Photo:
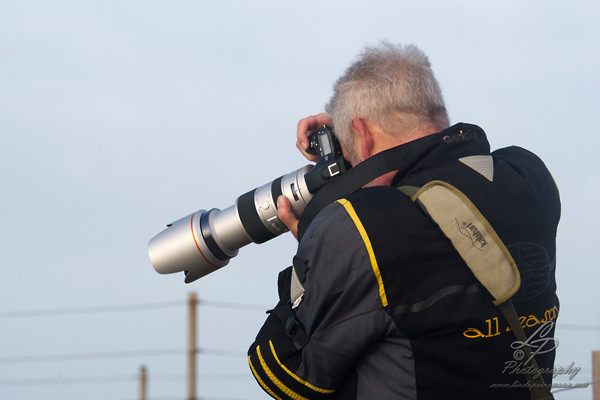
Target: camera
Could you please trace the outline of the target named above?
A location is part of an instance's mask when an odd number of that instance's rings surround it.
[[[277,198],[283,194],[290,202],[293,213],[299,218],[315,194],[334,178],[344,173],[348,168],[338,141],[330,127],[324,126],[308,137],[309,143],[308,153],[319,156],[315,165],[310,164],[239,196],[233,205],[223,210],[215,209],[198,211],[167,225],[167,229],[163,230],[149,241],[148,250],[150,261],[158,273],[164,274],[185,272],[185,283],[190,283],[228,264],[229,260],[237,255],[240,248],[253,242],[258,244],[263,243],[287,231],[286,227],[277,217]]]

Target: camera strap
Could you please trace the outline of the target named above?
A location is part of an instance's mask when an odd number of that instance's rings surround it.
[[[376,178],[385,174],[402,168],[406,166],[406,160],[399,155],[406,152],[406,147],[411,144],[409,143],[380,152],[350,169],[345,173],[333,179],[315,194],[303,212],[299,221],[298,228],[298,238],[300,239],[316,216],[323,208],[341,198],[359,189]]]
[[[485,134],[482,129],[475,125],[464,123],[459,123],[440,132],[423,137],[380,152],[368,158],[345,172],[330,179],[328,183],[316,192],[299,219],[298,230],[298,239],[302,237],[317,214],[325,207],[343,197],[359,189],[375,179],[387,173],[398,170],[408,171],[412,165],[420,163],[422,157],[427,157],[430,151],[435,151],[439,144],[446,144],[457,145],[479,139],[483,139],[477,144],[469,144],[469,151],[475,151],[471,154],[484,154],[489,153],[489,145],[485,139]],[[422,153],[424,149],[428,149],[426,153]]]

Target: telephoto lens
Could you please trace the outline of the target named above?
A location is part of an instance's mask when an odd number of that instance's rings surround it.
[[[200,210],[166,226],[168,227],[149,241],[148,250],[151,262],[157,272],[163,274],[185,272],[185,282],[190,283],[228,264],[229,260],[237,255],[240,248],[250,243],[263,243],[287,231],[287,229],[277,216],[277,199],[281,194],[288,199],[293,213],[299,218],[314,195],[333,178],[344,173],[349,166],[344,160],[341,148],[331,128],[326,126],[309,136],[309,147],[308,152],[318,156],[315,166],[310,164],[244,194],[237,199],[235,204],[225,209]]]
[[[197,211],[166,226],[168,227],[149,241],[148,250],[151,262],[157,272],[163,274],[185,272],[185,282],[190,283],[228,264],[229,260],[238,254],[238,249],[250,243],[263,243],[287,231],[286,227],[277,217],[276,201],[279,195],[284,195],[290,202],[295,215],[300,216],[312,197],[306,185],[304,177],[312,168],[312,164],[306,166],[242,195],[236,200],[235,204],[223,210],[215,209]]]

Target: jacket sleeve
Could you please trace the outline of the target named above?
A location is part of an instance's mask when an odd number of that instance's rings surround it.
[[[362,354],[385,334],[389,320],[385,311],[385,290],[367,234],[349,202],[341,200],[324,209],[313,222],[302,239],[292,267],[280,273],[279,284],[280,303],[271,312],[249,351],[249,363],[256,380],[269,395],[276,399],[316,399],[333,398],[349,377]],[[290,283],[294,274],[296,282],[292,286],[292,293],[297,290],[298,284],[305,290],[300,301],[296,301],[294,309],[290,300]]]

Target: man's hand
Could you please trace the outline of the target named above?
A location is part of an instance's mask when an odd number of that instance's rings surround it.
[[[297,127],[297,139],[296,146],[307,159],[313,162],[317,161],[318,156],[309,154],[305,151],[309,148],[309,143],[307,137],[312,133],[318,130],[324,125],[331,125],[331,117],[326,113],[322,113],[304,118],[299,121]],[[284,196],[279,196],[277,200],[277,215],[280,221],[286,226],[296,239],[298,239],[298,219],[292,211],[290,201]]]
[[[298,236],[297,232],[298,228],[298,218],[293,214],[289,200],[284,196],[280,195],[277,200],[277,215],[279,219],[289,230],[298,241]]]
[[[320,129],[324,125],[331,125],[331,119],[328,113],[322,113],[304,118],[299,121],[297,127],[297,139],[296,146],[308,160],[315,162],[318,156],[309,154],[305,151],[308,149],[309,143],[307,137],[312,133]]]

